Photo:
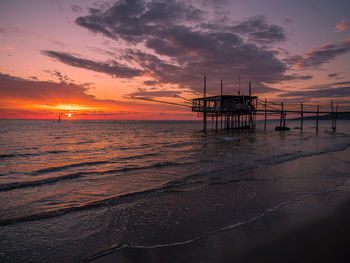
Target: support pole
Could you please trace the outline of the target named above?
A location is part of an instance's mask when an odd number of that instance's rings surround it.
[[[265,108],[265,112],[264,127],[264,131],[266,131],[266,127],[267,115],[267,99],[265,99],[264,110]]]
[[[251,96],[251,82],[249,82],[249,96]]]
[[[281,112],[280,123],[280,127],[285,128],[285,115],[286,115],[284,111],[284,104],[285,103],[281,102]]]
[[[240,95],[240,73],[238,77],[238,83],[239,81],[238,85],[239,83],[238,87],[239,85],[238,90],[238,95]]]
[[[333,104],[333,100],[331,100],[331,109],[332,115],[331,113],[332,121],[332,128],[334,131],[334,113]]]
[[[206,132],[207,128],[207,122],[206,105],[206,75],[204,75],[204,83],[203,98],[204,98],[203,105],[203,131]]]
[[[334,130],[336,130],[337,119],[338,109],[338,102],[336,106],[335,117],[334,126]]]
[[[303,104],[301,101],[301,131],[303,131]]]
[[[283,101],[281,104],[281,110],[280,123],[280,127],[282,127],[283,117]]]
[[[318,133],[318,127],[319,113],[319,104],[317,107],[316,123],[316,130]]]

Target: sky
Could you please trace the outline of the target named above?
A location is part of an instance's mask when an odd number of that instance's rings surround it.
[[[202,96],[203,76],[207,76],[207,94],[212,95],[220,93],[220,81],[222,78],[224,94],[248,93],[248,82],[252,82],[252,92],[262,100],[294,104],[302,102],[309,105],[328,104],[331,99],[340,105],[340,110],[350,110],[350,0],[344,0],[189,0],[185,1],[169,0],[123,0],[115,1],[77,0],[0,0],[0,118],[29,119],[56,119],[59,113],[65,119],[128,119],[132,120],[153,119],[196,119],[190,108],[136,99],[138,97],[187,105],[183,98],[189,99]]]

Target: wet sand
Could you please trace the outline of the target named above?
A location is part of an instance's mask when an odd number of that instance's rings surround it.
[[[341,152],[304,158],[266,168],[249,174],[242,182],[208,185],[194,191],[185,192],[181,195],[153,196],[147,204],[139,204],[138,216],[149,219],[148,231],[138,235],[137,227],[130,233],[135,235],[136,243],[112,249],[87,261],[97,263],[106,262],[350,262],[350,256],[350,206],[350,183],[347,178],[349,166],[339,164],[347,161],[349,150]],[[162,213],[155,214],[151,221],[146,213],[159,206],[165,211],[171,211],[172,215],[164,218]],[[138,222],[137,218],[131,219],[130,225]],[[270,180],[264,180],[267,173]],[[335,160],[338,165],[333,166]]]
[[[304,224],[292,225],[285,225],[279,221],[279,215],[275,214],[263,219],[251,225],[242,227],[233,231],[218,233],[203,240],[189,244],[163,248],[143,249],[120,249],[93,260],[91,262],[196,262],[350,262],[350,251],[348,247],[350,242],[350,200],[347,201],[331,215],[312,220]]]

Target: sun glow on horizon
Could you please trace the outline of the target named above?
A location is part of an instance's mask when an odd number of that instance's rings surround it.
[[[91,111],[102,110],[106,110],[106,107],[94,106],[83,105],[77,104],[63,104],[51,105],[47,105],[33,104],[32,106],[35,108],[45,109],[54,110],[58,110],[77,111]]]

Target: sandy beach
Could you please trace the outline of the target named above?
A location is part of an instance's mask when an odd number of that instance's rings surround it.
[[[143,214],[151,210],[153,205],[166,202],[168,210],[175,212],[166,226],[161,226],[154,222],[151,227],[145,242],[152,245],[146,246],[140,245],[117,247],[98,256],[90,258],[88,262],[100,263],[115,262],[347,262],[350,258],[350,252],[347,248],[350,240],[350,197],[349,192],[350,182],[341,178],[341,173],[347,173],[347,169],[331,166],[334,160],[346,159],[349,155],[349,150],[341,152],[309,157],[278,165],[264,171],[266,173],[274,173],[275,177],[274,181],[258,182],[259,191],[253,191],[251,181],[248,187],[244,182],[221,185],[217,184],[204,187],[194,193],[184,193],[181,198],[172,198],[171,192],[165,201],[154,196],[148,206],[141,205]],[[313,180],[313,175],[321,173],[328,169],[334,169],[334,178],[325,178],[306,185],[304,180]],[[284,180],[279,180],[279,176],[283,177],[298,176],[294,179],[295,185],[289,180],[287,185]],[[236,213],[245,214],[244,219],[238,222],[234,220]],[[251,192],[259,193],[260,197],[249,200]],[[159,222],[163,215],[157,214],[155,220]],[[259,180],[259,174],[253,174],[254,180]],[[325,188],[325,183],[335,187]],[[191,240],[192,235],[199,237]],[[207,234],[198,234],[205,230]],[[276,173],[283,170],[283,175]],[[311,190],[312,194],[303,193]],[[131,233],[137,235],[138,231]],[[257,209],[261,212],[256,214]]]

